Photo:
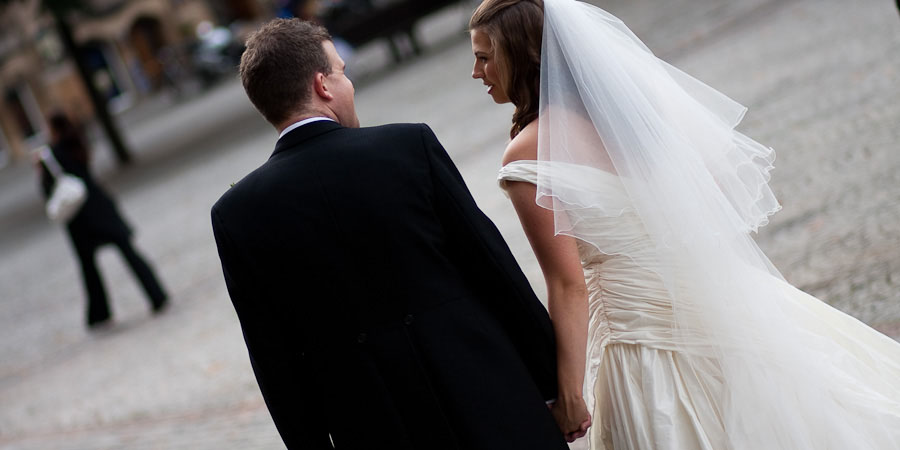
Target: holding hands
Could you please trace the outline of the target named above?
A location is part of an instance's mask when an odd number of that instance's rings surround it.
[[[588,429],[592,423],[592,419],[588,411],[584,400],[579,396],[578,398],[568,399],[562,398],[548,405],[551,409],[552,414],[565,437],[567,442],[571,443],[580,438],[585,436]]]

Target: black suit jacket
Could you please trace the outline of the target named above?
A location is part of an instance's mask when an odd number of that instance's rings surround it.
[[[495,226],[477,207],[450,158],[427,126],[410,124],[351,129],[326,120],[301,126],[281,138],[269,160],[226,192],[212,209],[212,222],[227,286],[241,325],[258,383],[282,438],[289,448],[315,449],[332,447],[354,449],[564,449],[568,448],[544,404],[556,391],[555,349],[550,321]]]

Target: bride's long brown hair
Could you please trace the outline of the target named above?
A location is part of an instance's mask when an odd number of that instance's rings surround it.
[[[484,0],[474,12],[469,22],[469,30],[483,30],[490,38],[503,89],[516,108],[512,120],[513,124],[509,137],[514,138],[523,128],[538,117],[540,82],[540,70],[543,18],[543,0]]]

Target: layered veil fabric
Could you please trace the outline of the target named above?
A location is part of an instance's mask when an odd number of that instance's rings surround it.
[[[768,184],[775,152],[735,130],[746,108],[659,59],[617,18],[598,8],[573,0],[544,0],[545,16],[541,68],[538,160],[536,164],[537,204],[554,211],[556,233],[574,236],[600,254],[624,258],[656,278],[672,308],[665,333],[666,349],[676,355],[678,370],[704,398],[704,407],[721,428],[720,444],[732,449],[900,449],[900,345],[787,284],[750,236],[780,208]],[[584,395],[595,414],[595,381],[610,364],[603,339],[591,339]],[[597,223],[631,216],[650,244],[637,247],[631,240],[610,240],[595,228]],[[616,180],[618,201],[610,201],[609,179]]]

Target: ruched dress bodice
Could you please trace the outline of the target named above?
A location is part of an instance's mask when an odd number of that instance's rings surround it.
[[[538,183],[539,169],[555,183],[576,183],[601,202],[578,210],[578,222],[565,224],[572,229],[571,234],[586,238],[577,240],[587,288],[590,314],[586,361],[585,398],[594,420],[588,435],[591,449],[708,449],[745,448],[728,435],[722,413],[730,388],[724,384],[719,365],[713,356],[699,358],[681,353],[675,341],[673,306],[669,291],[659,275],[668,268],[630,203],[629,197],[618,176],[601,170],[562,163],[539,163],[535,161],[515,161],[503,167],[498,176],[499,185],[506,190],[510,182]],[[900,345],[863,324],[779,279],[770,277],[759,282],[774,283],[785,293],[785,310],[791,321],[818,335],[838,352],[855,355],[855,361],[840,369],[854,377],[847,385],[851,394],[855,386],[877,386],[882,398],[896,398],[900,391]],[[684,277],[677,279],[679,293],[692,292],[705,281],[695,279],[693,284]],[[900,418],[896,402],[889,401],[878,414]],[[857,414],[849,408],[833,414]],[[869,361],[874,369],[864,367],[857,361]],[[873,405],[862,404],[861,410],[871,412]]]
[[[587,213],[586,219],[573,225],[573,234],[588,236],[597,246],[581,240],[577,242],[589,294],[591,317],[590,334],[601,348],[610,342],[636,344],[663,349],[671,349],[672,305],[662,280],[655,271],[661,264],[642,223],[628,203],[623,186],[615,175],[595,169],[586,169],[591,171],[594,179],[603,186],[598,186],[605,194],[606,208]],[[498,178],[502,188],[509,181],[520,181],[537,184],[537,161],[517,161],[502,167]]]
[[[603,193],[603,206],[582,211],[582,220],[573,225],[573,234],[587,237],[596,245],[577,239],[588,295],[590,316],[586,359],[585,398],[594,418],[591,436],[592,448],[658,448],[659,436],[666,436],[674,448],[721,448],[709,439],[696,439],[699,435],[720,436],[721,425],[713,408],[701,406],[695,409],[693,396],[705,397],[707,388],[698,380],[690,381],[691,373],[682,373],[672,339],[673,319],[672,303],[662,280],[656,273],[662,264],[642,223],[629,203],[623,187],[617,176],[600,170],[558,164],[542,166],[542,170],[559,171],[552,178],[557,182],[591,179],[593,193]],[[505,189],[508,182],[517,181],[537,184],[539,164],[535,161],[516,161],[503,167],[498,176],[499,185]],[[667,397],[668,409],[663,411],[654,407],[649,395]],[[660,422],[661,414],[668,417]]]

